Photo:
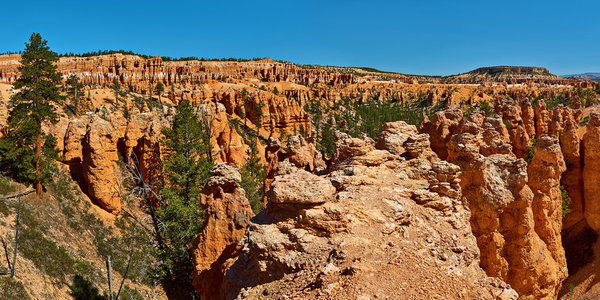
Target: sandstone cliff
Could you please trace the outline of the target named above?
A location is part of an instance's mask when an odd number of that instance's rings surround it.
[[[224,264],[226,260],[237,256],[240,250],[238,243],[243,236],[250,219],[253,215],[250,205],[240,184],[241,179],[240,175],[236,169],[225,164],[219,164],[212,170],[211,175],[202,192],[200,202],[205,212],[205,219],[203,227],[193,252],[195,268],[194,277],[194,285],[203,299],[217,299],[222,290],[221,279],[224,275],[225,269]]]

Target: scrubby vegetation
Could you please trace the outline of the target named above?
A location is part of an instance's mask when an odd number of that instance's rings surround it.
[[[494,114],[494,109],[491,103],[487,101],[480,101],[473,105],[464,106],[463,109],[463,114],[465,118],[477,111],[484,114],[487,118],[488,117]]]
[[[28,295],[24,286],[22,283],[10,277],[4,277],[0,279],[0,299],[11,299],[28,300],[32,298]]]
[[[530,140],[530,144],[525,155],[525,160],[529,163],[531,163],[532,162],[535,155],[535,146],[537,142],[537,139],[534,138]]]
[[[13,198],[9,200],[0,198],[0,211],[2,216],[10,218],[8,223],[1,222],[1,226],[12,226],[14,215],[19,214],[18,253],[15,272],[20,281],[7,278],[0,278],[0,283],[4,288],[0,295],[1,299],[28,299],[26,288],[29,284],[20,274],[32,272],[25,261],[30,262],[38,271],[37,276],[47,276],[56,285],[70,286],[75,299],[95,299],[75,297],[79,292],[73,290],[79,283],[73,280],[82,280],[89,283],[92,288],[106,290],[107,284],[104,259],[110,254],[113,264],[113,284],[118,285],[121,278],[125,277],[135,283],[146,285],[152,284],[149,274],[149,268],[153,263],[153,259],[148,250],[148,236],[135,222],[132,218],[126,215],[118,217],[115,223],[116,227],[107,226],[91,211],[92,209],[69,176],[61,172],[56,172],[52,180],[47,186],[49,193],[44,196],[44,205],[39,205],[34,198]],[[6,180],[6,185],[18,193],[14,183]],[[12,236],[5,236],[5,241],[12,245]],[[134,289],[130,288],[129,293],[135,294]],[[9,267],[14,264],[11,256]]]
[[[331,157],[335,148],[335,139],[334,128],[341,130],[355,137],[364,134],[372,138],[376,139],[384,123],[398,121],[404,121],[409,124],[417,126],[421,123],[426,116],[430,117],[436,112],[442,109],[443,105],[429,106],[423,105],[424,101],[410,102],[399,102],[389,101],[385,102],[373,101],[361,102],[346,98],[337,102],[331,108],[324,108],[318,100],[314,100],[310,101],[305,105],[305,109],[309,114],[316,131],[314,137],[317,144],[317,148]]]
[[[570,209],[571,203],[571,199],[568,192],[565,187],[561,185],[560,187],[562,203],[562,215],[563,217],[571,213],[571,207]]]

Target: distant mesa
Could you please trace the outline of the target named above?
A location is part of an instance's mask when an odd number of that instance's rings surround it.
[[[589,73],[576,74],[562,75],[561,77],[570,79],[581,80],[587,80],[596,81],[600,82],[600,73],[596,72],[591,72]]]
[[[491,67],[482,67],[469,72],[453,76],[447,78],[447,83],[461,83],[472,84],[494,82],[503,82],[509,84],[526,84],[530,83],[553,84],[569,84],[569,79],[562,78],[549,72],[548,69],[542,67],[520,66],[493,66]]]

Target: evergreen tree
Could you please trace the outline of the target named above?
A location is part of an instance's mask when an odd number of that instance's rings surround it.
[[[262,199],[264,194],[263,184],[266,176],[264,167],[260,162],[259,152],[256,144],[256,140],[251,137],[246,137],[246,135],[242,135],[246,143],[250,148],[248,152],[249,157],[244,166],[240,169],[241,179],[241,187],[245,190],[247,199],[248,199],[254,213],[257,214],[263,209]]]
[[[160,102],[162,103],[161,98],[161,92],[162,94],[165,90],[165,88],[163,84],[159,82],[159,83],[156,84],[155,90],[158,96]]]
[[[72,105],[74,108],[74,113],[78,114],[81,104],[81,89],[83,88],[83,84],[80,83],[79,79],[76,75],[72,74],[67,78],[66,83],[66,87],[67,93],[71,99]]]
[[[253,100],[252,101],[254,109],[254,118],[255,116],[254,125],[258,128],[256,129],[260,129],[262,127],[263,121],[263,110],[264,104],[260,102]]]
[[[21,75],[13,85],[17,93],[12,96],[10,100],[11,110],[9,115],[6,135],[0,142],[0,160],[3,168],[9,171],[14,178],[27,182],[33,182],[38,195],[42,194],[43,184],[49,180],[55,167],[54,162],[58,156],[58,152],[55,148],[55,138],[42,132],[42,125],[47,122],[56,123],[58,119],[55,107],[61,103],[64,97],[60,95],[60,87],[62,75],[54,64],[58,59],[57,54],[51,51],[47,45],[47,41],[43,40],[40,34],[33,32],[22,55],[19,70]]]
[[[204,182],[208,177],[213,164],[209,157],[210,145],[210,134],[196,116],[192,107],[188,101],[181,101],[177,107],[177,111],[171,128],[165,129],[163,133],[165,137],[162,143],[167,153],[163,166],[165,179],[164,187],[160,190],[161,200],[160,206],[157,211],[157,215],[164,227],[162,234],[165,246],[158,254],[160,259],[164,264],[159,272],[158,276],[163,279],[167,286],[193,289],[191,285],[193,266],[191,249],[193,240],[198,236],[203,222],[203,214],[198,201]]]
[[[247,115],[248,107],[248,93],[246,89],[244,87],[241,91],[241,95],[244,109],[243,110],[243,116],[239,116],[244,119],[244,126],[248,125],[247,124],[248,113]]]
[[[113,91],[115,95],[115,103],[118,103],[119,101],[119,95],[121,91],[121,86],[118,78],[116,76],[113,80],[111,88]]]

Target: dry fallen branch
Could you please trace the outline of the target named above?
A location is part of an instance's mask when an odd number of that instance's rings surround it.
[[[34,192],[36,191],[32,189],[33,190],[28,190],[17,194],[11,195],[10,196],[0,197],[0,199],[5,200],[7,200],[20,197],[25,196]]]

